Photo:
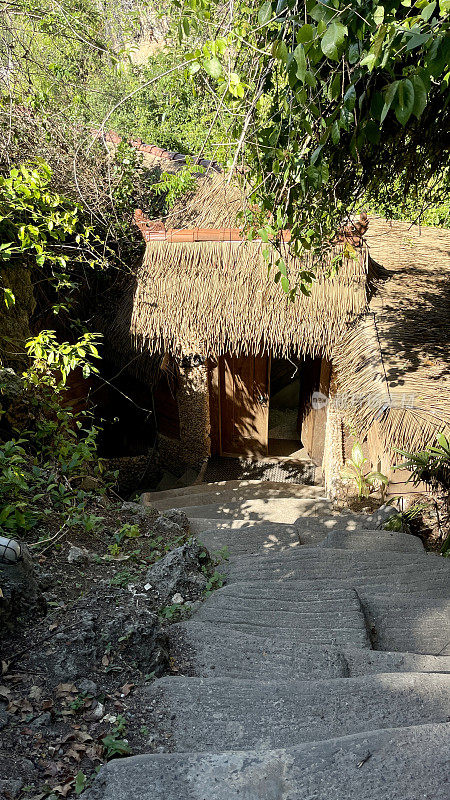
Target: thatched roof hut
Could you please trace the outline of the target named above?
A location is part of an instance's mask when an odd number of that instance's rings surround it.
[[[299,376],[296,430],[288,428],[298,450],[300,440],[317,463],[332,463],[337,474],[346,452],[346,430],[353,428],[360,439],[367,438],[371,462],[390,471],[398,449],[418,449],[430,443],[439,431],[450,429],[450,394],[448,362],[449,316],[450,233],[371,219],[366,243],[358,242],[355,259],[346,257],[342,243],[328,247],[319,261],[307,256],[302,264],[288,253],[289,232],[285,232],[283,256],[292,277],[301,269],[312,269],[316,276],[309,298],[301,294],[291,304],[273,279],[275,265],[265,260],[263,242],[246,240],[239,228],[238,213],[245,208],[245,193],[238,181],[229,181],[216,163],[199,160],[205,172],[198,175],[195,189],[175,206],[164,219],[151,220],[140,210],[134,218],[146,242],[145,255],[128,294],[124,294],[108,336],[115,349],[125,354],[135,372],[158,374],[151,367],[162,362],[163,372],[171,374],[170,390],[155,400],[160,432],[172,460],[198,465],[210,453],[271,453],[270,437],[287,425],[271,425],[272,386],[280,387],[287,372],[281,361],[294,359]],[[148,168],[174,172],[184,165],[185,157],[137,143]],[[338,414],[334,404],[314,409],[310,400],[317,391],[344,401]],[[337,259],[341,263],[336,273],[329,268]]]

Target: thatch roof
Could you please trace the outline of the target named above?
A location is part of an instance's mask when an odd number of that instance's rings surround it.
[[[362,437],[376,420],[385,451],[397,449],[418,450],[431,443],[440,431],[450,431],[450,231],[375,220],[369,227],[368,241],[371,255],[388,271],[379,280],[366,317],[354,325],[334,349],[333,360],[337,367],[341,391],[345,396],[346,415]]]
[[[315,265],[318,275],[310,297],[300,296],[291,304],[273,279],[273,272],[268,278],[268,266],[262,255],[264,245],[260,242],[243,242],[217,241],[187,242],[153,241],[147,243],[143,265],[138,274],[130,322],[130,329],[137,349],[146,349],[152,352],[166,352],[173,355],[192,354],[215,356],[228,352],[239,354],[258,353],[261,349],[278,355],[329,354],[336,340],[342,336],[350,320],[366,309],[367,250],[362,248],[357,259],[344,259],[336,278],[327,278],[330,260],[343,251],[341,246],[330,249],[324,263]],[[286,263],[293,276],[299,268],[299,263],[286,254]]]

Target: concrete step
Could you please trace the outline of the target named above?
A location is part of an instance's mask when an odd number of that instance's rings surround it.
[[[303,516],[317,516],[322,513],[329,514],[332,505],[329,500],[311,496],[303,498],[289,498],[268,499],[258,498],[253,500],[231,501],[224,501],[220,503],[190,506],[176,506],[190,518],[198,518],[219,519],[224,521],[241,520],[264,522],[273,522],[291,524]]]
[[[235,556],[265,552],[277,552],[301,546],[297,527],[274,523],[266,523],[239,529],[204,530],[198,534],[198,538],[210,552],[216,552],[226,547],[230,555]]]
[[[431,800],[448,797],[450,789],[448,751],[450,724],[433,724],[393,729],[387,729],[333,739],[323,742],[261,752],[248,751],[220,753],[143,755],[110,761],[101,771],[99,776],[86,794],[86,800],[220,800],[341,800]]]
[[[333,529],[319,545],[321,547],[339,549],[348,549],[362,551],[377,551],[386,552],[391,551],[409,553],[415,553],[424,552],[424,548],[421,540],[416,536],[399,532],[392,532],[378,529],[372,530],[361,529],[350,532],[345,530]]]
[[[241,491],[262,489],[271,490],[286,489],[289,496],[296,496],[296,490],[304,491],[306,487],[302,484],[294,484],[276,481],[267,481],[244,479],[205,483],[194,484],[189,486],[189,491],[186,491],[186,486],[179,488],[175,488],[165,491],[144,492],[141,496],[142,503],[150,504],[154,501],[175,499],[180,496],[211,493],[211,495],[224,493],[237,490]],[[324,489],[318,486],[317,491],[323,496]],[[317,489],[313,488],[313,494]]]
[[[289,642],[317,644],[331,644],[343,646],[370,647],[365,620],[358,597],[352,589],[324,590],[319,595],[315,592],[298,592],[293,593],[261,591],[261,586],[244,584],[231,584],[213,593],[194,615],[196,620],[263,637],[266,641],[275,630],[278,637],[285,637]]]
[[[382,672],[431,672],[450,673],[450,656],[435,656],[375,651],[365,649],[301,643],[279,635],[275,629],[263,637],[199,620],[195,617],[188,621],[171,626],[168,631],[172,659],[180,673],[187,676],[241,678],[261,680],[316,680],[325,678],[352,677]]]
[[[447,722],[450,714],[450,676],[431,673],[379,673],[355,678],[341,678],[298,682],[264,681],[222,678],[167,677],[160,679],[142,693],[141,708],[147,708],[147,725],[157,732],[157,739],[173,752],[215,752],[246,749],[270,750],[275,747],[288,747],[293,743],[322,741],[339,736],[351,735],[388,728]]]
[[[311,500],[324,498],[324,489],[320,487],[283,483],[267,489],[264,484],[243,487],[216,489],[210,487],[207,491],[191,493],[189,487],[185,490],[184,494],[164,499],[152,499],[150,506],[162,512],[174,508],[187,508],[215,504],[222,506],[227,506],[231,503],[259,500],[265,503],[271,503],[279,499],[286,499],[295,498]],[[145,505],[149,505],[144,495],[142,501]]]
[[[373,631],[372,640],[374,647],[379,650],[408,651],[421,654],[450,655],[450,601],[443,597],[437,599],[415,598],[409,599],[407,593],[400,595],[393,593],[382,596],[366,595],[364,605],[367,622]]]
[[[269,584],[282,583],[286,589],[292,581],[300,582],[307,589],[319,590],[330,586],[355,588],[363,600],[365,590],[375,595],[406,592],[410,596],[426,591],[428,597],[448,597],[450,589],[450,564],[447,559],[431,554],[387,552],[361,552],[328,548],[305,547],[293,548],[290,552],[241,556],[222,565],[221,569],[226,573],[228,582],[260,583],[262,588]]]

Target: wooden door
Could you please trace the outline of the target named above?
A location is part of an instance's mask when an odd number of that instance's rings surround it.
[[[220,428],[221,453],[232,455],[251,455],[261,457],[268,454],[269,384],[270,358],[266,356],[224,356],[219,359]]]

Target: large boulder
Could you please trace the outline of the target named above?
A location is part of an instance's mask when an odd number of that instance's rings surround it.
[[[207,583],[207,575],[211,560],[208,552],[194,537],[181,546],[173,550],[149,568],[144,580],[147,591],[151,590],[155,594],[156,602],[163,605],[171,601],[174,596],[178,594],[186,601],[194,601],[199,599],[204,593]]]
[[[139,593],[134,586],[124,588],[103,583],[71,605],[66,617],[60,617],[58,629],[53,636],[47,650],[47,668],[55,683],[70,681],[78,683],[81,678],[93,678],[102,673],[105,665],[105,657],[111,666],[127,664],[134,666],[145,674],[154,672],[157,677],[166,671],[169,659],[166,634],[161,625],[156,611],[145,592]],[[39,653],[30,653],[30,660],[40,659]]]
[[[37,617],[45,613],[46,603],[39,586],[34,571],[31,557],[26,545],[21,545],[21,558],[14,561],[0,559],[0,636],[6,632],[13,629],[27,617]]]

